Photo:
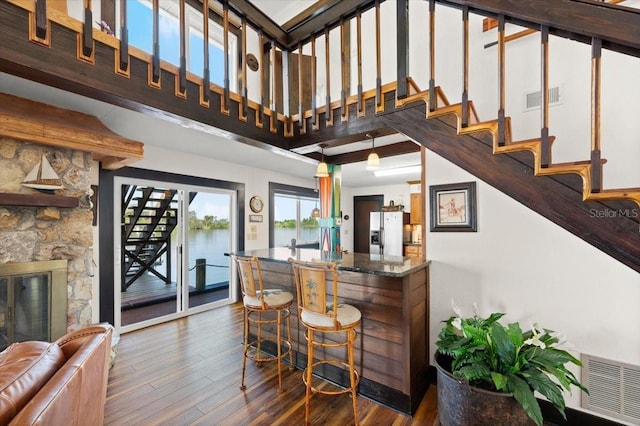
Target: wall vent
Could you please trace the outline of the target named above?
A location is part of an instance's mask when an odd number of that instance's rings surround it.
[[[589,390],[589,395],[582,393],[582,399],[581,406],[586,409],[602,413],[615,418],[640,425],[640,366],[628,364],[583,354],[582,359],[583,367],[581,381]]]
[[[541,107],[542,101],[542,92],[543,91],[539,90],[534,92],[525,93],[524,98],[524,110],[526,111],[538,109]],[[549,106],[558,105],[562,103],[563,95],[563,91],[560,86],[556,86],[548,89],[549,93]]]

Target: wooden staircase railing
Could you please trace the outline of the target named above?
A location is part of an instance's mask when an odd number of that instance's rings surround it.
[[[549,135],[548,118],[548,38],[551,28],[538,22],[542,49],[542,66],[543,122],[540,137],[513,142],[511,135],[511,119],[505,116],[505,64],[504,45],[508,38],[504,32],[505,21],[511,17],[489,11],[483,12],[498,19],[498,63],[500,104],[496,119],[482,122],[478,118],[472,101],[468,99],[469,55],[469,4],[461,5],[463,20],[463,89],[460,103],[451,104],[436,84],[435,73],[435,47],[436,3],[455,7],[458,2],[429,0],[429,89],[421,92],[409,75],[398,75],[398,82],[383,84],[381,72],[382,54],[380,46],[381,23],[380,0],[360,3],[361,7],[330,25],[289,47],[285,35],[243,15],[226,1],[203,1],[201,12],[205,23],[212,10],[219,16],[224,36],[224,64],[219,64],[225,73],[223,87],[209,82],[209,60],[205,61],[203,78],[187,72],[185,66],[185,0],[177,0],[180,7],[180,66],[175,66],[160,60],[157,43],[157,24],[154,25],[154,52],[150,55],[128,45],[126,14],[121,15],[122,41],[92,27],[91,1],[85,3],[84,21],[80,22],[55,9],[47,9],[45,3],[32,0],[6,0],[30,12],[29,37],[34,42],[50,48],[51,21],[77,32],[77,58],[95,65],[95,43],[101,43],[114,48],[115,73],[125,78],[131,73],[131,58],[135,57],[148,63],[148,83],[152,89],[161,89],[159,77],[163,72],[175,75],[174,96],[186,99],[186,87],[190,84],[199,86],[199,107],[213,108],[212,93],[219,98],[220,115],[232,116],[232,105],[238,105],[238,121],[246,121],[251,109],[256,122],[247,124],[290,139],[290,143],[278,143],[281,148],[294,149],[304,142],[295,137],[321,131],[350,119],[349,109],[355,109],[357,118],[365,118],[365,103],[373,101],[376,114],[389,113],[388,93],[396,93],[392,108],[402,108],[417,100],[428,103],[426,118],[436,118],[451,114],[457,117],[457,132],[462,135],[478,132],[488,132],[492,135],[495,154],[509,154],[519,151],[532,152],[535,175],[577,174],[582,180],[583,200],[629,200],[640,206],[640,188],[606,188],[602,183],[603,167],[606,162],[601,156],[600,111],[601,107],[600,66],[602,39],[591,36],[592,53],[591,114],[591,154],[590,159],[559,163],[552,162],[551,149],[555,137]],[[277,50],[290,54],[297,50],[302,57],[303,46],[309,46],[314,60],[309,76],[298,73],[298,87],[289,88],[301,94],[304,77],[311,81],[311,105],[310,109],[292,108],[295,113],[286,115],[279,111],[273,95],[279,85],[274,65]],[[343,80],[339,100],[331,100],[331,63],[329,59],[329,31],[340,25],[341,32],[350,19],[355,19],[358,44],[357,90],[350,93]],[[261,76],[258,102],[248,99],[246,61],[242,61],[238,93],[230,89],[228,37],[232,23],[242,35],[242,55],[246,58],[246,36],[249,24],[256,30],[263,53],[258,59]],[[375,88],[362,90],[361,16],[364,9],[375,8]],[[323,103],[316,99],[317,75],[316,64],[324,59],[326,96]],[[324,38],[326,54],[323,59],[316,56],[316,38]],[[398,10],[398,21],[406,24],[406,10]],[[343,79],[351,74],[343,60],[341,67]],[[340,50],[344,50],[348,42],[341,34]],[[154,16],[158,16],[158,3],[154,2]],[[208,59],[208,50],[205,42],[203,57]],[[473,10],[482,12],[479,1]],[[589,37],[587,33],[581,33],[582,38]]]

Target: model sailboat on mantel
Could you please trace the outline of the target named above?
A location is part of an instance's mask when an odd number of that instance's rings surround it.
[[[63,188],[61,179],[53,169],[43,153],[43,156],[40,162],[31,170],[22,183],[23,186],[39,190],[50,191]]]

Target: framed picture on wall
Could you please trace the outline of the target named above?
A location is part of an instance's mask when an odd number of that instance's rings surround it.
[[[476,204],[476,182],[465,182],[459,183],[439,185],[433,185],[429,187],[430,197],[430,230],[433,232],[477,232]]]

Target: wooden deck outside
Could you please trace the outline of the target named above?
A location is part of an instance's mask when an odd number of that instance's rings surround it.
[[[121,292],[121,309],[130,309],[138,306],[170,299],[176,295],[177,287],[175,281],[168,284],[163,281],[151,273],[146,273],[133,283],[126,291]],[[207,284],[204,291],[208,291],[228,287],[228,283],[218,283],[214,284]],[[195,287],[190,286],[190,294],[197,292]]]

